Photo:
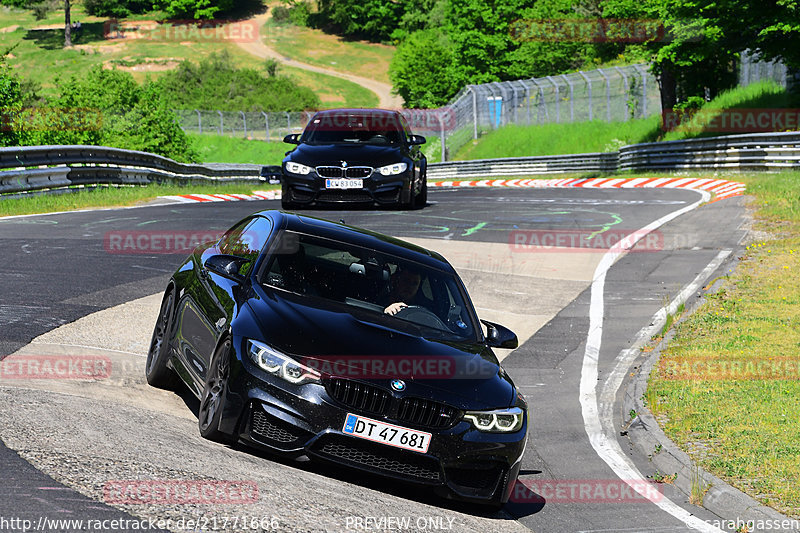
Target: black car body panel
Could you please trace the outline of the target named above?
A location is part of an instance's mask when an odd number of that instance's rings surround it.
[[[257,213],[238,224],[217,243],[199,246],[171,278],[167,291],[176,295],[172,322],[167,334],[167,367],[173,370],[199,399],[207,386],[215,353],[226,340],[231,340],[230,369],[215,430],[247,444],[290,457],[305,456],[408,482],[431,486],[442,496],[496,505],[506,502],[513,488],[526,442],[528,420],[525,400],[498,363],[481,328],[469,328],[467,322],[478,324],[469,300],[461,301],[460,330],[437,332],[380,312],[311,294],[303,295],[277,287],[264,276],[283,254],[288,232],[330,242],[345,243],[359,250],[413,262],[420,269],[458,282],[458,290],[467,295],[450,264],[438,254],[387,236],[313,218],[269,211]],[[432,435],[427,450],[423,453],[348,435],[342,430],[349,414]],[[280,378],[259,366],[248,352],[254,339],[302,364],[336,371],[322,371],[316,381],[298,384]],[[372,362],[414,358],[448,362],[450,373],[418,376],[416,369],[403,375],[366,371],[358,365],[366,358]],[[520,409],[520,425],[512,432],[482,431],[464,416],[467,412]],[[208,270],[209,258],[236,251],[247,261],[237,273],[222,274]],[[260,232],[243,252],[230,245],[238,227]],[[405,388],[393,388],[399,377]]]
[[[406,121],[399,112],[376,109],[338,109],[317,112],[311,119],[302,136],[287,136],[286,141],[298,144],[283,160],[282,197],[284,208],[291,208],[314,203],[339,203],[352,202],[411,207],[424,207],[427,197],[427,186],[426,182],[427,162],[418,145],[425,142],[424,138],[412,135]],[[403,171],[385,175],[378,169],[397,164],[406,165]],[[303,165],[311,170],[305,173],[294,172],[291,163]],[[360,180],[361,186],[355,186],[342,181],[334,188],[336,180]],[[322,135],[314,135],[314,127],[324,130]]]

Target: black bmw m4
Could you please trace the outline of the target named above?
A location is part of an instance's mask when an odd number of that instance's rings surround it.
[[[239,442],[286,456],[325,461],[403,481],[430,486],[441,496],[496,506],[506,503],[515,484],[526,442],[529,416],[523,396],[500,365],[491,348],[515,348],[518,342],[514,333],[497,324],[479,320],[463,284],[451,265],[439,254],[384,235],[315,218],[263,210],[240,221],[217,242],[199,246],[172,276],[164,295],[146,363],[146,378],[152,386],[168,388],[184,383],[200,401],[199,430],[203,437],[226,443]]]
[[[427,141],[424,137],[412,134],[405,118],[399,112],[379,109],[334,109],[317,112],[310,120],[303,133],[287,135],[283,142],[299,145],[286,155],[282,164],[282,205],[284,209],[293,209],[314,203],[356,203],[400,206],[406,208],[423,208],[427,201],[427,186],[426,182],[427,160],[418,147]]]

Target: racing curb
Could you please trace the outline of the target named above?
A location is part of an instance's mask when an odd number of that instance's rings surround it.
[[[643,401],[651,371],[658,362],[661,354],[675,335],[675,326],[694,313],[705,300],[704,291],[700,290],[686,300],[686,311],[654,348],[646,357],[644,362],[639,361],[640,368],[634,368],[636,374],[629,380],[622,399],[622,413],[629,413],[633,410],[637,415],[627,429],[627,436],[635,450],[644,457],[648,457],[660,473],[677,475],[673,485],[689,502],[693,483],[707,489],[703,497],[702,507],[719,516],[722,523],[773,522],[795,523],[799,521],[783,514],[774,509],[758,502],[748,495],[719,478],[701,468],[692,461],[691,457],[669,439]],[[713,286],[708,292],[716,291],[718,287]]]

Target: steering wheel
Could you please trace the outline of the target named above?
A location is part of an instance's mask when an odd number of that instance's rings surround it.
[[[446,331],[450,331],[445,323],[435,314],[426,308],[421,306],[412,305],[403,308],[394,315],[395,317],[426,326]]]

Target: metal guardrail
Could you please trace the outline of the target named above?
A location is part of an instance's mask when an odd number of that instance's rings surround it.
[[[174,181],[182,182],[195,181],[207,181],[216,183],[239,182],[261,182],[261,165],[245,165],[223,164],[206,165],[182,164],[168,158],[145,152],[105,147],[80,146],[40,146],[0,148],[0,193],[16,193],[83,185],[115,184],[120,185],[142,185],[155,182]]]
[[[616,152],[510,158],[434,163],[428,166],[428,180],[459,180],[469,178],[551,174],[612,173],[622,171],[651,171],[696,169],[769,170],[800,168],[800,132],[735,135],[624,146]],[[204,165],[184,164],[150,153],[95,146],[39,146],[31,147],[0,148],[0,193],[15,193],[61,188],[78,185],[117,184],[144,184],[167,181],[249,182],[258,183],[265,181],[261,174],[264,167],[259,165],[209,164]]]
[[[623,147],[617,152],[511,158],[437,163],[428,165],[428,179],[443,180],[540,174],[640,171],[725,169],[732,170],[774,170],[800,168],[800,132],[732,135],[726,136],[630,145]]]

